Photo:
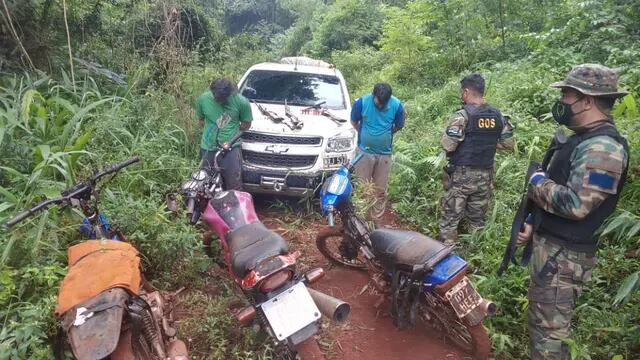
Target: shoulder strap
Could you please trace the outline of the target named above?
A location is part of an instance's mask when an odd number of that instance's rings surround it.
[[[456,109],[455,113],[460,114],[467,122],[469,119],[469,117],[468,113],[465,108],[461,108],[457,110]]]
[[[467,120],[468,120],[470,116],[471,116],[476,112],[477,108],[475,105],[465,104],[461,110],[463,110],[465,111],[467,116],[466,115]]]
[[[626,139],[621,135],[615,126],[612,122],[607,122],[589,131],[580,135],[581,141],[598,136],[608,136],[612,138],[622,145],[628,153],[628,143]]]

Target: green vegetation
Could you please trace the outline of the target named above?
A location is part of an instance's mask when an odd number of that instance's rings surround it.
[[[458,106],[458,82],[462,75],[477,70],[487,77],[489,102],[513,115],[518,145],[515,152],[498,154],[494,199],[485,230],[461,237],[465,245],[462,254],[471,264],[480,292],[498,303],[501,313],[487,322],[497,357],[519,359],[526,357],[526,306],[527,270],[512,268],[503,278],[495,275],[507,239],[528,159],[540,159],[556,125],[548,117],[549,107],[558,94],[547,85],[563,76],[575,63],[598,62],[619,69],[621,85],[632,92],[615,107],[616,121],[632,147],[630,175],[617,212],[604,227],[598,266],[577,307],[571,357],[578,359],[633,359],[640,351],[640,278],[640,260],[624,253],[640,248],[640,131],[637,105],[640,94],[640,1],[598,1],[432,0],[201,0],[93,1],[2,0],[0,15],[0,222],[46,196],[52,196],[98,167],[137,154],[144,160],[122,172],[102,192],[101,209],[120,225],[143,254],[145,268],[158,287],[175,289],[186,283],[206,289],[202,274],[210,264],[199,247],[199,231],[164,210],[163,197],[197,165],[198,132],[190,105],[213,77],[226,76],[236,80],[253,63],[301,53],[333,62],[345,74],[354,100],[381,80],[391,83],[395,94],[407,104],[408,124],[396,140],[396,163],[390,189],[397,211],[425,233],[436,235],[442,164],[438,140],[445,116]],[[66,270],[66,248],[82,239],[76,230],[81,217],[76,211],[51,209],[0,235],[0,358],[52,358],[49,339],[56,333],[53,312],[58,285]],[[188,337],[215,350],[198,347],[193,354],[203,358],[259,358],[269,354],[250,330],[238,332],[223,311],[235,296],[221,277],[223,290],[212,296],[203,292],[188,295],[186,309],[199,309],[202,322],[188,319]],[[67,33],[71,44],[71,60],[67,43]]]

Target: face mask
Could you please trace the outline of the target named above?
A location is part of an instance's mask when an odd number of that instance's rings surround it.
[[[572,106],[582,99],[581,97],[572,103],[568,104],[558,100],[554,103],[551,109],[552,114],[555,121],[562,125],[569,126],[572,117],[578,114],[583,112],[584,110],[577,113],[573,113]]]

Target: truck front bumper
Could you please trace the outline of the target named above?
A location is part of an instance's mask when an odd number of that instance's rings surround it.
[[[272,194],[299,197],[314,196],[316,192],[322,185],[325,179],[331,176],[336,170],[323,170],[311,173],[302,174],[299,172],[294,173],[285,171],[269,170],[244,166],[242,173],[244,190],[251,193]]]

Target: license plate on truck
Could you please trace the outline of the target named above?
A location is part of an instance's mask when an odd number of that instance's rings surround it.
[[[321,315],[319,310],[308,291],[304,283],[300,282],[284,291],[273,298],[266,301],[260,305],[275,335],[278,340],[283,340],[310,324],[320,319]]]
[[[448,291],[447,291],[445,295],[447,299],[451,304],[458,317],[461,318],[467,315],[474,309],[481,304],[482,298],[468,279],[465,276],[461,281]]]

